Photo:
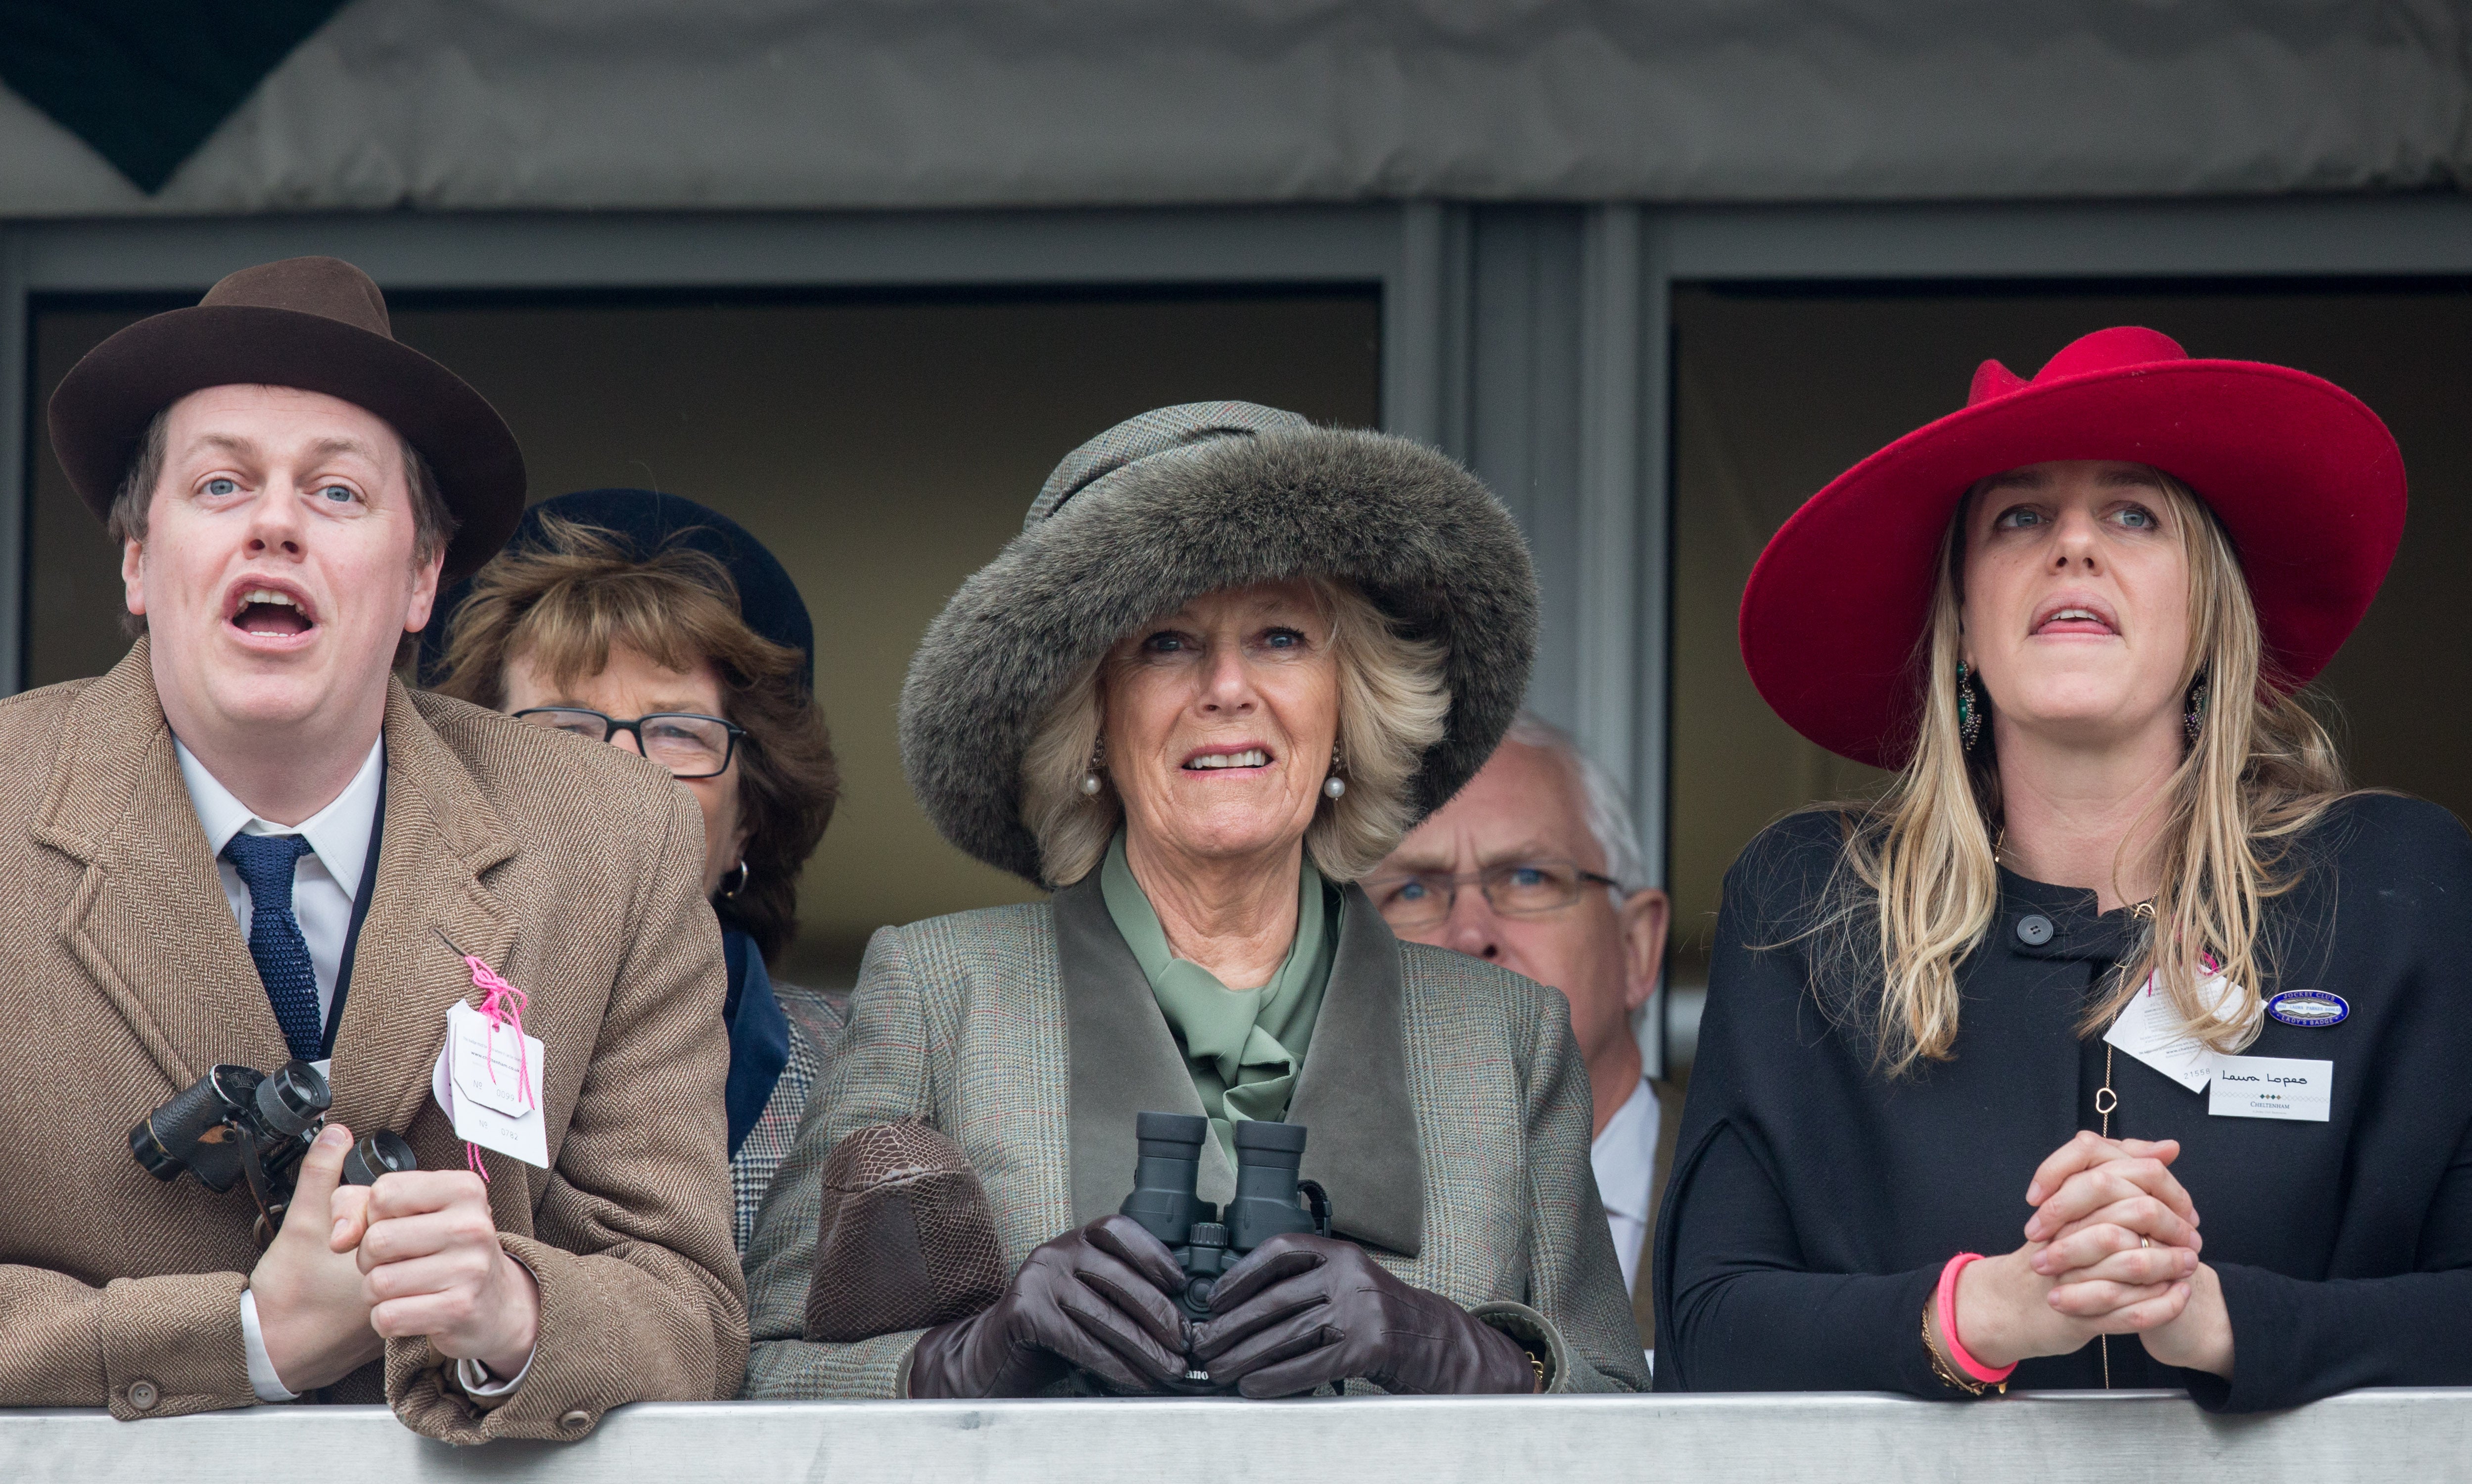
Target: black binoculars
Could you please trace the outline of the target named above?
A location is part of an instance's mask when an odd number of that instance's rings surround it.
[[[160,1181],[171,1182],[186,1169],[210,1190],[225,1192],[246,1180],[261,1213],[260,1240],[271,1240],[293,1192],[297,1163],[322,1128],[331,1101],[330,1084],[315,1065],[296,1058],[271,1075],[239,1065],[220,1065],[133,1126],[128,1138],[133,1158]],[[418,1168],[416,1156],[402,1137],[380,1130],[359,1140],[345,1160],[344,1183],[368,1186],[384,1173]]]
[[[1209,1297],[1220,1274],[1261,1243],[1281,1233],[1330,1234],[1330,1205],[1320,1185],[1296,1176],[1308,1132],[1301,1124],[1243,1119],[1232,1124],[1237,1167],[1236,1191],[1224,1213],[1196,1194],[1202,1144],[1211,1137],[1210,1119],[1198,1116],[1143,1111],[1137,1117],[1138,1154],[1133,1190],[1119,1208],[1170,1248],[1187,1279],[1177,1300],[1182,1312],[1197,1322],[1210,1317]]]

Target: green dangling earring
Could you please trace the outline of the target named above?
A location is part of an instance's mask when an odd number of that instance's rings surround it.
[[[1962,749],[1970,753],[1979,742],[1983,720],[1982,705],[1973,682],[1973,675],[1966,664],[1961,660],[1957,673],[1957,700],[1959,726]]]

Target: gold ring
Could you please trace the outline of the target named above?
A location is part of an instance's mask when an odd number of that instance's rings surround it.
[[[2141,1236],[2141,1247],[2151,1247],[2152,1244],[2151,1237],[2147,1237]]]

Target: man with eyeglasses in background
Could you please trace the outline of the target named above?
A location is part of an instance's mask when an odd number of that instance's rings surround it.
[[[1642,1276],[1656,1195],[1670,1156],[1659,1135],[1674,1126],[1659,1098],[1679,1096],[1647,1077],[1636,1029],[1660,973],[1669,916],[1668,895],[1639,883],[1644,874],[1636,832],[1621,789],[1560,730],[1524,711],[1485,767],[1444,808],[1427,817],[1363,883],[1397,936],[1484,958],[1562,991],[1589,1076],[1594,1107],[1592,1164],[1624,1276],[1645,1338],[1651,1326]]]

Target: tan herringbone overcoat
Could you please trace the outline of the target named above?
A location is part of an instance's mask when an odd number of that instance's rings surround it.
[[[702,822],[685,792],[642,760],[392,684],[384,724],[387,768],[377,873],[333,1050],[334,1116],[359,1133],[389,1127],[406,1135],[426,1168],[462,1168],[464,1155],[429,1091],[451,1002],[478,998],[450,940],[530,994],[526,1026],[544,1041],[549,1171],[487,1153],[492,1209],[506,1246],[539,1281],[539,1348],[523,1384],[495,1411],[476,1411],[426,1340],[390,1341],[385,1358],[328,1391],[334,1401],[386,1398],[412,1427],[442,1439],[582,1436],[607,1407],[634,1400],[726,1398],[737,1389],[745,1361],[744,1290],[732,1245],[724,1101],[725,974],[714,917],[700,896]],[[247,1190],[215,1195],[190,1177],[160,1184],[130,1156],[131,1125],[220,1062],[273,1070],[288,1053],[181,778],[142,641],[112,672],[0,702],[0,1405],[109,1406],[122,1419],[250,1405],[238,1300],[257,1255]]]
[[[863,963],[849,1026],[760,1215],[748,1258],[753,1346],[747,1391],[756,1398],[899,1397],[918,1331],[840,1345],[801,1341],[826,1154],[843,1136],[868,1124],[922,1118],[959,1142],[987,1190],[1009,1269],[1040,1243],[1117,1209],[1131,1185],[1139,1111],[1203,1112],[1183,1059],[1140,969],[1110,919],[1094,874],[1045,903],[963,913],[877,932]],[[1648,1378],[1589,1160],[1592,1102],[1561,995],[1479,959],[1395,939],[1361,889],[1346,890],[1333,969],[1288,1114],[1310,1131],[1301,1171],[1330,1192],[1338,1234],[1360,1241],[1403,1281],[1442,1294],[1551,1351],[1554,1391],[1646,1390]],[[1215,1141],[1205,1145],[1200,1193],[1222,1203],[1233,1193],[1233,1170]]]

